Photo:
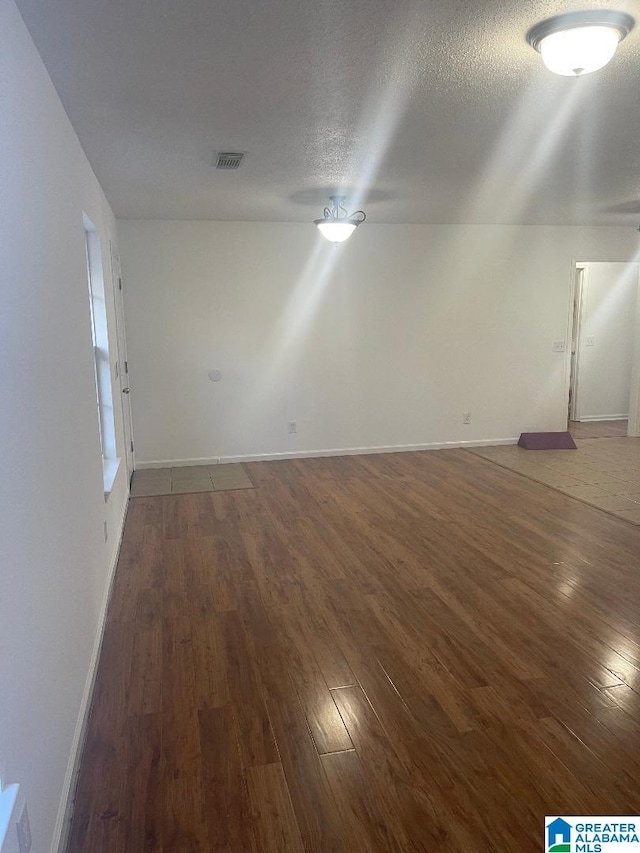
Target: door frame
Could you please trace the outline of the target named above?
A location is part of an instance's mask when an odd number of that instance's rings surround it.
[[[111,265],[114,297],[116,336],[119,368],[118,373],[122,418],[125,463],[127,471],[127,481],[130,482],[135,466],[135,456],[133,436],[133,428],[130,397],[130,378],[127,351],[122,279],[120,259],[112,243],[110,242]]]
[[[577,263],[575,267],[574,279],[572,291],[570,332],[569,336],[570,352],[570,369],[569,392],[571,396],[571,401],[568,408],[570,421],[580,421],[579,394],[579,366],[581,346],[581,338],[584,315],[585,298],[588,288],[588,265],[584,263]]]
[[[588,286],[588,269],[590,264],[601,263],[619,263],[636,266],[638,271],[638,280],[636,290],[635,322],[634,326],[632,364],[630,385],[628,427],[627,433],[628,437],[640,437],[640,260],[600,260],[593,259],[589,261],[581,260],[573,260],[572,265],[568,319],[568,332],[567,339],[570,345],[573,339],[574,305],[578,283],[577,269],[584,269],[581,287],[578,327],[576,338],[576,374],[579,370],[579,359],[580,339],[585,303],[585,296]],[[570,351],[566,366],[565,401],[569,398],[572,376],[571,356]],[[571,413],[579,415],[578,392],[579,379],[574,384],[574,398]]]
[[[631,384],[629,402],[629,414],[627,435],[631,437],[640,437],[640,264],[638,264],[638,283],[636,303],[633,346],[631,380]]]

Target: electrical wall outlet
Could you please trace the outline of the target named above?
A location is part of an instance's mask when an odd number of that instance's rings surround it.
[[[471,412],[464,412],[463,415],[463,424],[468,425],[471,423]]]
[[[588,347],[595,346],[595,336],[591,335],[587,336],[586,335],[585,344]]]
[[[566,352],[566,341],[555,341],[552,348],[553,352],[557,352],[559,353]]]
[[[295,421],[290,421],[292,422],[288,422],[288,433],[291,434],[296,434],[297,432],[297,422]]]
[[[17,829],[19,853],[27,853],[31,850],[32,842],[28,812],[26,803],[25,801],[20,816],[17,823]]]

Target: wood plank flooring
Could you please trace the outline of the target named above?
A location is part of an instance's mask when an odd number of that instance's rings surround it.
[[[524,853],[541,850],[544,814],[636,814],[640,812],[640,529],[462,450],[250,464],[247,468],[256,489],[132,499],[108,619],[76,797],[69,851],[97,853],[223,851],[227,853],[374,853],[392,851]]]

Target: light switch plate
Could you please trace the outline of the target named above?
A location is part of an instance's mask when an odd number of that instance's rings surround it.
[[[553,352],[565,352],[566,350],[566,342],[564,341],[555,341],[552,348]]]

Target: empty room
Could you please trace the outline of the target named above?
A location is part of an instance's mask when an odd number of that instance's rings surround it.
[[[0,0],[1,503],[0,630],[0,853],[469,853],[640,850],[640,110],[640,1],[473,3],[469,0],[233,0],[129,2],[122,0]]]

